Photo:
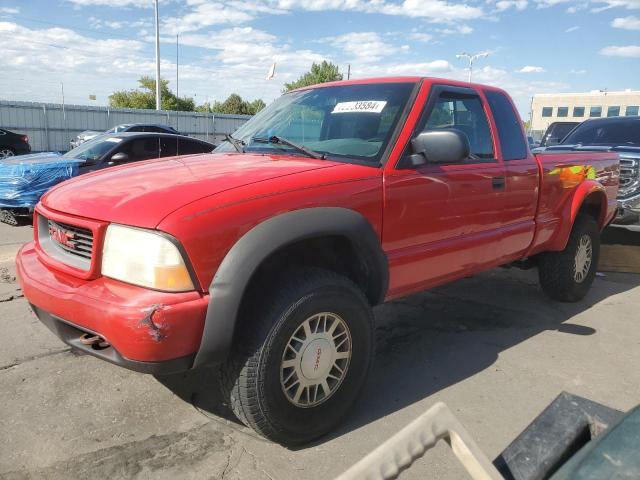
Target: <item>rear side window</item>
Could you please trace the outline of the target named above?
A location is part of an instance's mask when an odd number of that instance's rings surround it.
[[[502,92],[486,91],[485,93],[497,127],[503,158],[504,161],[523,159],[527,157],[528,153],[527,145],[520,125],[520,121],[514,110],[510,101]]]
[[[179,155],[186,155],[193,154],[208,153],[214,149],[211,146],[203,143],[191,140],[180,139],[179,148]]]

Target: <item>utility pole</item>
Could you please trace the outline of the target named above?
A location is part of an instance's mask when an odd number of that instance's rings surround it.
[[[176,97],[179,98],[179,36],[177,33],[176,38]]]
[[[161,110],[161,104],[160,71],[160,49],[159,26],[159,11],[158,0],[155,0],[155,21],[156,43],[156,106],[156,110]]]
[[[460,54],[456,55],[456,58],[461,59],[468,59],[469,63],[469,67],[468,68],[469,72],[468,77],[468,82],[471,83],[473,66],[474,61],[480,58],[485,58],[489,56],[488,52],[479,53],[474,55],[464,52]]]
[[[350,80],[350,73],[351,69],[350,64],[348,64],[347,79],[348,80]]]

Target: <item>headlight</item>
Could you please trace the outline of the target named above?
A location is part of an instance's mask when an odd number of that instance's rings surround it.
[[[154,231],[132,228],[119,225],[109,225],[106,232],[102,258],[102,275],[133,284],[162,291],[179,292],[193,290],[194,286],[191,277],[180,252],[176,245],[164,236]]]

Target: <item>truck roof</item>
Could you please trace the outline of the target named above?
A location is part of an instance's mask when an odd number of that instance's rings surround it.
[[[497,87],[487,85],[437,77],[417,76],[391,76],[389,77],[377,77],[329,82],[302,87],[292,91],[300,91],[313,88],[319,88],[336,86],[383,83],[402,83],[417,82],[422,80],[426,80],[432,83],[443,83],[449,85],[463,87],[479,88],[500,91],[505,91]]]

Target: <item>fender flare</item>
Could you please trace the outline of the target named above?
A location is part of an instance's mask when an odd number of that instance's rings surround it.
[[[233,341],[240,305],[247,287],[253,275],[262,263],[272,254],[286,246],[302,240],[326,236],[345,236],[354,246],[356,251],[378,281],[373,282],[366,294],[372,304],[382,303],[386,295],[389,281],[388,262],[381,245],[379,237],[369,222],[362,214],[350,209],[334,207],[318,207],[291,211],[268,219],[254,227],[242,236],[229,251],[218,268],[209,288],[209,302],[199,350],[194,360],[193,369],[202,365],[222,362],[226,359]]]
[[[590,196],[595,194],[600,196],[600,215],[597,220],[600,228],[603,228],[607,211],[607,197],[605,189],[597,180],[586,180],[579,185],[574,191],[572,196],[566,202],[562,210],[562,218],[569,220],[561,223],[556,234],[556,242],[554,250],[563,250],[566,246],[576,218],[586,199]]]

